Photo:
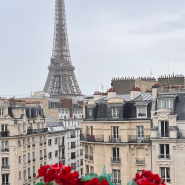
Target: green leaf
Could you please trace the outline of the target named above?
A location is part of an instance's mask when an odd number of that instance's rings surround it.
[[[137,185],[135,181],[134,180],[133,178],[132,180],[127,183],[127,185]]]
[[[106,176],[106,168],[104,164],[101,176]]]
[[[98,177],[98,175],[94,173],[90,173],[80,179],[83,181],[87,181],[92,179]]]
[[[45,185],[45,183],[44,182],[40,182],[35,185]]]
[[[99,182],[102,182],[103,180],[107,180],[106,176],[98,176]]]

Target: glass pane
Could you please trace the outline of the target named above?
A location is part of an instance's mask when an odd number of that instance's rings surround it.
[[[161,167],[161,178],[163,178],[164,180],[165,176],[165,168],[163,167]]]
[[[169,144],[166,144],[166,154],[169,154]],[[168,156],[167,155],[167,157],[168,157]]]
[[[160,154],[164,154],[164,145],[162,143],[160,146]],[[160,157],[165,157],[163,155]]]
[[[166,172],[167,178],[170,178],[170,168],[166,168]]]

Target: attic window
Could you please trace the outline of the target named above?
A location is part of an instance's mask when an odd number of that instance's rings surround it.
[[[158,99],[158,109],[162,108],[167,109],[172,109],[173,107],[173,99]]]
[[[89,108],[89,117],[92,117],[92,108]]]
[[[115,118],[119,118],[119,111],[118,107],[112,107],[112,117]]]
[[[139,106],[141,107],[137,107],[137,118],[147,118],[147,106]]]

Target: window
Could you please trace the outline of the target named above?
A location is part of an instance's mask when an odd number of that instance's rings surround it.
[[[25,169],[23,173],[24,175],[24,179],[26,179],[26,171]]]
[[[20,132],[20,124],[18,124],[18,129]]]
[[[113,155],[112,162],[119,162],[120,161],[119,156],[119,148],[113,148],[112,151],[113,151]]]
[[[9,152],[9,150],[8,141],[3,141],[1,142],[2,148],[1,150],[4,152],[7,151],[5,152]]]
[[[57,144],[57,138],[55,138],[55,144]]]
[[[71,148],[75,148],[75,142],[71,142]]]
[[[31,119],[31,109],[29,109],[29,115]]]
[[[119,111],[118,107],[112,107],[112,117],[115,118],[119,118]]]
[[[30,145],[30,141],[28,137],[27,140],[27,144]]]
[[[32,156],[34,160],[35,158],[35,152],[33,150]]]
[[[41,145],[42,142],[42,136],[39,137],[40,143]]]
[[[83,159],[80,160],[80,165],[83,165]]]
[[[44,128],[44,123],[42,121],[42,128]]]
[[[46,136],[44,136],[44,142],[46,142]]]
[[[4,109],[0,109],[0,116],[4,116]]]
[[[160,144],[160,153],[159,158],[162,159],[160,158],[165,159],[170,159],[169,150],[169,144]]]
[[[3,174],[2,177],[2,184],[9,184],[9,174]]]
[[[160,168],[161,176],[160,174],[161,178],[165,181],[163,182],[170,183],[171,182],[170,177],[170,168],[166,167],[162,167]]]
[[[113,183],[121,183],[120,176],[120,170],[113,170]]]
[[[80,149],[80,155],[83,155],[83,149]]]
[[[2,159],[2,167],[4,168],[8,168],[9,164],[9,158],[7,157],[3,158]]]
[[[19,156],[19,163],[21,163],[21,156]]]
[[[44,149],[44,156],[46,156],[46,149]]]
[[[39,115],[39,110],[36,110],[36,115]]]
[[[50,139],[48,139],[48,146],[52,146],[51,145],[52,140]]]
[[[24,109],[20,109],[20,114],[24,114]]]
[[[37,124],[37,129],[40,129],[40,123]]]
[[[168,121],[160,121],[159,128],[159,135],[160,133],[159,137],[169,137],[169,131],[168,130],[169,126]]]
[[[25,145],[25,139],[23,139],[23,145]]]
[[[33,174],[35,174],[35,166],[33,166]]]
[[[23,162],[26,162],[26,155],[23,155]]]
[[[48,158],[51,159],[52,157],[52,152],[49,152],[48,154]]]
[[[144,138],[143,126],[137,126],[137,142],[141,142],[139,143],[143,142]]]
[[[18,141],[18,145],[20,148],[21,144],[20,141]]]
[[[75,159],[76,157],[75,156],[75,152],[71,152],[71,159]]]
[[[83,174],[83,169],[81,167],[80,171],[81,169],[81,177]]]
[[[158,109],[162,108],[167,109],[172,109],[173,107],[173,99],[158,99]]]
[[[21,179],[21,171],[19,171],[19,179]]]
[[[92,108],[87,109],[89,110],[89,117],[92,117]]]
[[[58,157],[58,151],[59,150],[55,151],[55,157]]]
[[[2,125],[1,129],[2,128],[1,130],[4,131],[8,130],[8,125]]]
[[[40,150],[40,157],[42,157],[42,150]]]
[[[76,168],[76,163],[71,163],[72,170],[75,170]]]
[[[23,131],[26,131],[26,126],[27,125],[23,124]]]
[[[137,107],[137,118],[147,118],[147,107],[145,106],[140,106],[142,107]]]
[[[35,141],[33,136],[32,139],[32,144],[35,144]]]
[[[30,168],[28,168],[28,178],[30,175]]]
[[[30,159],[30,153],[28,153],[28,162]]]
[[[110,139],[113,141],[111,142],[117,142],[121,141],[120,138],[119,134],[118,130],[119,132],[119,127],[115,126],[113,127],[112,128],[112,135]]]

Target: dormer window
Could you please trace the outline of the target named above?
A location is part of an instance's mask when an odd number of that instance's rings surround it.
[[[31,117],[31,108],[29,111],[30,119]]]
[[[119,118],[119,111],[118,107],[112,107],[112,117],[115,118]]]
[[[20,113],[23,114],[24,114],[24,109],[20,109]]]
[[[158,99],[158,109],[164,108],[165,109],[172,109],[173,107],[173,99]]]
[[[0,109],[0,116],[4,116],[4,109]]]
[[[39,110],[36,110],[36,115],[39,115]]]
[[[137,118],[147,118],[147,106],[139,106],[141,107],[137,107]]]
[[[89,110],[89,117],[92,117],[92,108],[87,109]]]

